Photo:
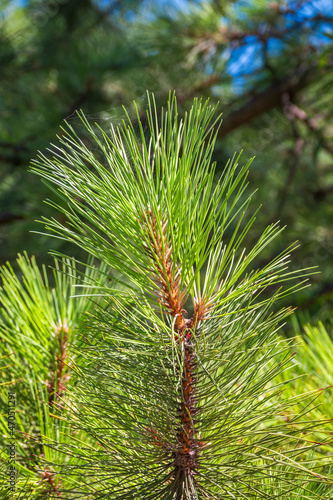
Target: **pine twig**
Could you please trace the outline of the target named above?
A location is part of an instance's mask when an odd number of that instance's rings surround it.
[[[149,241],[149,246],[145,246],[146,252],[153,261],[153,270],[154,280],[159,290],[159,302],[174,319],[174,336],[177,343],[182,345],[184,356],[184,363],[179,394],[180,403],[179,416],[179,427],[177,432],[178,442],[176,448],[172,453],[174,472],[173,480],[176,491],[176,498],[180,500],[185,499],[186,486],[196,474],[199,466],[200,449],[205,444],[198,439],[196,428],[196,416],[198,412],[197,403],[196,374],[196,360],[195,343],[193,332],[199,322],[206,318],[209,310],[207,300],[196,300],[192,319],[186,319],[187,312],[183,307],[188,290],[180,290],[181,276],[181,268],[176,266],[172,260],[172,246],[167,240],[167,223],[161,215],[160,221],[162,229],[162,235],[159,234],[157,220],[149,207],[142,218]],[[151,430],[156,446],[168,449],[166,444],[161,442],[158,436]]]

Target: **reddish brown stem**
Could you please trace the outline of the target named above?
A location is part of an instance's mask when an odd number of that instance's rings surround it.
[[[50,380],[47,381],[47,386],[49,394],[49,402],[51,403],[54,401],[55,397],[60,398],[64,392],[66,388],[66,384],[69,378],[69,375],[66,370],[66,363],[68,343],[68,334],[69,330],[67,324],[56,327],[56,337],[59,345],[57,351],[58,349],[59,354],[56,358],[56,366],[55,370],[51,370],[51,375]]]
[[[196,380],[195,371],[196,367],[195,358],[196,357],[194,345],[190,340],[186,340],[186,334],[181,338],[184,345],[184,366],[182,376],[181,393],[181,401],[179,417],[180,423],[178,434],[178,439],[179,445],[177,450],[173,453],[175,472],[175,478],[180,485],[186,484],[186,478],[194,476],[199,466],[199,452],[200,445],[196,437],[197,433],[195,428],[196,422],[195,416],[198,411],[197,406],[196,389],[195,384]]]
[[[44,469],[41,474],[42,477],[41,480],[49,485],[49,487],[57,497],[61,497],[61,493],[58,489],[58,484],[56,484],[54,477],[54,473],[48,469]],[[46,495],[51,492],[49,488],[48,490],[44,492]]]
[[[200,321],[206,318],[210,307],[206,300],[195,301],[194,314],[191,319],[186,319],[187,313],[183,307],[187,291],[180,289],[181,277],[181,269],[179,265],[174,273],[174,264],[172,260],[172,247],[167,240],[166,225],[162,217],[160,218],[162,230],[160,232],[156,218],[148,208],[142,217],[143,223],[148,235],[149,244],[145,246],[146,253],[151,256],[154,280],[158,288],[159,302],[174,319],[174,333],[175,341],[181,345],[184,358],[181,380],[179,418],[179,426],[177,434],[177,445],[169,447],[156,438],[154,431],[149,429],[157,446],[166,449],[173,448],[172,454],[174,471],[173,481],[177,498],[184,499],[185,487],[195,475],[199,465],[199,458],[200,448],[203,444],[197,439],[196,420],[195,416],[198,412],[196,392],[196,359],[194,331]]]

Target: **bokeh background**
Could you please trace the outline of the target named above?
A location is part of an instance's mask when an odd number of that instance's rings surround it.
[[[39,263],[48,262],[49,248],[74,255],[77,250],[60,241],[30,231],[43,231],[43,226],[35,221],[43,215],[59,217],[43,200],[53,195],[29,170],[29,161],[56,139],[64,118],[80,132],[81,124],[74,110],[82,109],[89,119],[105,128],[122,117],[122,104],[133,110],[133,99],[143,112],[146,102],[146,90],[154,92],[159,106],[165,103],[170,89],[177,92],[180,114],[184,113],[195,97],[209,97],[223,115],[215,156],[220,174],[233,152],[243,150],[243,162],[256,155],[251,171],[250,182],[252,190],[259,188],[253,207],[262,206],[250,236],[254,241],[267,225],[277,220],[287,227],[281,238],[270,247],[267,257],[274,257],[284,247],[298,239],[300,247],[294,256],[293,267],[319,266],[320,273],[311,277],[312,286],[297,294],[293,302],[308,320],[330,319],[333,299],[333,0],[278,1],[260,0],[229,1],[51,0],[1,0],[0,13],[0,263],[15,262],[17,252],[25,250],[37,257]]]

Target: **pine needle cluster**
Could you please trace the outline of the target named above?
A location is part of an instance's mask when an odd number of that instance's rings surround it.
[[[160,114],[151,97],[145,119],[138,111],[134,122],[128,118],[109,134],[80,116],[93,144],[81,139],[70,125],[66,128],[49,155],[40,155],[32,167],[62,199],[61,203],[52,203],[65,217],[45,221],[48,231],[78,245],[112,269],[112,283],[94,285],[103,299],[81,317],[77,342],[71,347],[74,360],[71,381],[53,403],[56,417],[72,429],[74,439],[49,443],[51,447],[71,459],[49,463],[68,482],[62,498],[104,498],[116,500],[156,500],[318,498],[329,482],[310,450],[315,447],[306,434],[318,424],[307,418],[306,411],[292,414],[295,404],[308,404],[306,396],[284,397],[285,381],[274,384],[276,377],[287,368],[292,355],[287,342],[277,334],[292,308],[278,309],[276,301],[303,286],[302,274],[287,271],[291,246],[257,269],[258,257],[268,254],[270,242],[283,231],[277,224],[270,225],[249,249],[243,247],[256,215],[248,217],[247,211],[251,198],[247,193],[247,178],[250,162],[241,168],[238,157],[233,157],[217,182],[212,158],[219,121],[209,103],[195,100],[190,111],[181,119],[178,114],[176,98],[173,94]],[[59,374],[63,370],[60,352]]]

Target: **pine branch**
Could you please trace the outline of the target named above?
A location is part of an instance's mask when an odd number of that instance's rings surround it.
[[[328,68],[322,68],[316,63],[309,66],[301,65],[295,72],[280,80],[273,82],[269,88],[253,96],[241,107],[225,117],[223,124],[219,132],[219,138],[224,137],[240,126],[250,122],[257,117],[273,108],[283,106],[283,95],[288,93],[291,97],[295,97],[298,93],[309,85],[321,74]],[[328,66],[333,66],[331,61]]]
[[[158,232],[158,225],[155,217],[148,207],[142,220],[150,242],[150,246],[146,247],[146,251],[153,262],[154,278],[159,290],[159,302],[174,319],[174,339],[176,343],[181,344],[184,355],[184,366],[181,375],[181,385],[179,392],[180,409],[178,414],[179,426],[177,430],[178,445],[172,453],[174,472],[172,483],[175,487],[176,499],[186,499],[186,485],[190,483],[199,466],[200,447],[204,444],[198,439],[198,433],[195,427],[198,410],[196,406],[197,401],[196,394],[196,361],[195,342],[192,329],[207,315],[208,309],[204,301],[197,302],[192,320],[186,319],[187,313],[183,307],[188,290],[180,291],[181,268],[174,265],[171,259],[172,253],[172,247],[166,240],[166,231],[167,223],[161,216],[159,221],[162,231],[162,238]],[[154,435],[156,445],[161,446],[160,440]]]
[[[160,216],[159,224],[161,225],[162,235],[160,236],[158,230],[157,221],[152,211],[148,208],[142,218],[144,229],[148,237],[150,245],[145,248],[147,254],[152,261],[154,281],[158,288],[159,300],[161,304],[167,311],[171,315],[175,318],[175,327],[177,331],[182,331],[186,324],[183,313],[184,313],[183,306],[187,291],[180,292],[180,282],[181,268],[178,266],[174,271],[174,266],[171,259],[172,249],[171,245],[166,240],[166,232],[167,222]]]
[[[297,106],[290,100],[290,96],[286,96],[287,102],[285,103],[285,107],[287,115],[290,120],[294,120],[296,119],[305,124],[309,130],[319,136],[322,146],[326,151],[333,155],[333,147],[330,143],[322,134],[320,129],[318,125],[314,119],[308,117],[307,113],[298,106]]]
[[[82,319],[80,326],[81,340],[74,348],[76,363],[63,407],[56,402],[60,419],[62,409],[71,428],[88,435],[90,442],[49,443],[59,454],[59,461],[53,464],[76,481],[75,493],[83,498],[92,493],[115,500],[190,500],[208,498],[289,499],[292,490],[305,499],[311,481],[328,483],[327,476],[317,473],[315,459],[305,458],[316,445],[307,441],[307,434],[323,423],[306,421],[306,410],[298,414],[291,414],[296,403],[308,405],[313,394],[284,398],[282,386],[271,381],[288,366],[291,358],[289,347],[276,333],[293,309],[275,310],[275,304],[279,299],[306,285],[304,277],[312,271],[288,272],[290,247],[258,269],[257,260],[282,230],[275,224],[268,226],[251,248],[245,249],[244,242],[256,216],[244,217],[252,196],[246,193],[249,163],[243,167],[238,166],[239,157],[234,157],[219,180],[215,182],[212,155],[217,132],[211,121],[215,110],[197,99],[183,121],[179,119],[176,97],[171,96],[166,109],[158,116],[154,100],[150,98],[147,112],[148,136],[138,113],[135,127],[129,119],[108,134],[81,117],[94,145],[80,139],[70,126],[60,138],[60,147],[54,146],[51,158],[42,154],[34,163],[34,170],[45,179],[62,198],[62,204],[53,203],[67,220],[47,220],[47,228],[57,236],[73,242],[111,267],[115,274],[115,284],[98,287],[104,295],[103,307],[96,307]],[[74,460],[74,465],[62,466],[61,453]],[[188,300],[193,300],[193,316],[188,318]],[[58,367],[60,378],[64,374],[61,363]]]
[[[58,344],[54,354],[56,359],[56,369],[51,368],[50,379],[45,381],[48,391],[50,404],[52,404],[55,398],[60,399],[66,390],[66,383],[69,381],[70,375],[67,368],[68,343],[69,326],[65,323],[56,326],[54,334]]]

